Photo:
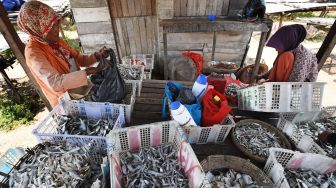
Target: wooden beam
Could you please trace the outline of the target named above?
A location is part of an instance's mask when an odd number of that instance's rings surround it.
[[[14,53],[17,59],[21,65],[31,82],[46,106],[50,111],[52,108],[49,102],[43,93],[40,87],[30,71],[26,63],[24,53],[24,49],[25,47],[18,35],[13,26],[10,22],[6,11],[1,3],[0,4],[0,32],[2,33],[8,44]]]
[[[253,74],[251,79],[253,80],[253,84],[254,83],[256,82],[257,74],[258,76],[260,62],[263,49],[265,45],[266,39],[268,34],[266,32],[262,32],[260,39],[258,50],[256,57],[254,69]]]
[[[334,47],[336,43],[336,19],[329,31],[318,52],[316,55],[316,56],[318,60],[318,70],[320,70],[323,66],[330,54]]]
[[[220,18],[214,21],[209,21],[205,18],[191,18],[187,19],[171,19],[161,20],[159,25],[163,27],[163,33],[179,33],[200,32],[204,32],[227,31],[254,31],[267,32],[270,30],[269,26],[272,22],[272,20],[266,19],[261,21],[247,22],[241,19]]]

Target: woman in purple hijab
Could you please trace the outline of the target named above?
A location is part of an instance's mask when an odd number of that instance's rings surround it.
[[[307,33],[303,25],[295,24],[281,27],[269,40],[266,46],[274,48],[278,51],[278,55],[268,76],[269,81],[278,82],[312,82],[316,81],[318,73],[316,56],[314,55],[307,49],[301,45],[305,38]]]

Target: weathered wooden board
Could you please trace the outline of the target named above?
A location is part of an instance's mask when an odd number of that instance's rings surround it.
[[[98,44],[114,44],[114,38],[112,33],[108,33],[106,34],[89,34],[81,35],[80,38],[82,45]]]
[[[98,8],[74,8],[72,9],[73,13],[76,23],[87,22],[109,22],[111,21],[108,7],[100,7]]]
[[[117,13],[112,13],[112,16],[115,18],[129,17],[146,16],[150,16],[154,15],[156,6],[152,6],[155,5],[155,0],[152,3],[152,0],[110,0],[110,3],[112,7],[113,5],[117,8],[111,7],[111,10],[121,11]]]
[[[228,12],[230,1],[231,0],[174,0],[174,16],[176,17],[191,16],[196,16],[221,15],[225,16],[229,13]]]
[[[169,33],[167,36],[168,44],[171,43],[182,43],[186,44],[197,43],[206,43],[212,46],[213,40],[213,33],[211,32],[195,32],[193,33]],[[242,42],[249,41],[251,34],[251,32],[239,32],[225,31],[223,32],[218,32],[217,35],[217,44],[225,43],[230,42]]]
[[[90,8],[103,7],[107,7],[107,1],[105,0],[70,0],[71,9],[72,8]]]
[[[112,33],[112,27],[111,22],[83,22],[81,23],[77,23],[77,30],[79,35],[88,34],[97,34]]]
[[[120,52],[122,57],[127,55],[136,54],[155,53],[156,40],[157,36],[157,20],[155,16],[148,16],[144,17],[119,18],[115,19],[116,24],[116,28],[118,36],[117,40],[118,40],[117,44],[118,44],[120,48]]]

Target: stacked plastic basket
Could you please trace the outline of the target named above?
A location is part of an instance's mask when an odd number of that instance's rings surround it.
[[[307,170],[314,170],[319,173],[324,174],[332,173],[336,170],[335,165],[336,167],[336,160],[319,154],[304,153],[296,152],[289,150],[282,149],[276,148],[271,148],[269,157],[265,166],[264,170],[268,176],[272,179],[274,183],[277,188],[291,188],[284,174],[284,170],[287,169],[296,170],[300,169]]]
[[[114,129],[123,127],[125,123],[124,111],[123,111],[122,107],[116,106],[106,103],[85,102],[81,101],[60,101],[60,103],[36,125],[36,127],[33,131],[33,133],[37,138],[40,143],[45,142],[58,142],[65,141],[70,144],[74,144],[80,146],[87,144],[89,144],[95,148],[91,153],[93,157],[101,159],[103,153],[106,153],[107,144],[106,143],[106,137],[100,136],[76,135],[65,134],[61,134],[57,131],[61,125],[60,123],[63,116],[80,117],[86,119],[104,119],[108,120],[114,124]]]
[[[321,103],[323,96],[323,92],[325,83],[313,82],[267,82],[260,85],[258,85],[245,88],[238,91],[238,108],[241,110],[268,112],[302,112],[321,111]]]
[[[139,150],[141,148],[158,146],[162,144],[171,143],[178,150],[177,158],[189,180],[189,187],[194,188],[198,188],[203,186],[205,175],[195,154],[189,143],[186,142],[186,139],[183,131],[176,121],[169,121],[167,122],[161,122],[139,126],[125,128],[114,130],[110,133],[107,140],[108,144],[110,167],[111,188],[124,187],[122,179],[123,177],[120,159],[122,159],[125,153]]]
[[[144,73],[144,79],[151,79],[152,73],[153,68],[154,70],[154,61],[155,57],[154,54],[138,54],[134,55],[126,56],[122,58],[122,62],[123,64],[134,65],[141,65],[145,66]]]
[[[131,116],[133,111],[133,107],[136,99],[137,93],[136,94],[137,83],[133,82],[130,83],[126,83],[127,91],[128,92],[125,99],[125,103],[121,104],[112,103],[108,103],[115,107],[120,107],[123,109],[125,116],[126,122],[129,123],[130,123],[131,119]],[[70,95],[66,92],[61,98],[61,100],[66,101],[77,101],[75,100],[71,100],[71,99]]]

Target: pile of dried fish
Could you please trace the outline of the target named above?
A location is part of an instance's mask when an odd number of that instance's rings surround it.
[[[121,159],[122,171],[126,178],[126,187],[188,187],[188,180],[182,171],[182,167],[177,160],[177,152],[173,145],[174,144],[167,144],[156,147],[143,148],[137,153],[133,153],[127,152],[124,158]]]
[[[130,66],[126,66],[121,64],[118,64],[118,66],[121,76],[126,80],[139,80],[141,76],[141,69],[137,67]]]
[[[74,118],[70,116],[61,116],[61,119],[59,125],[57,129],[58,134],[82,135],[99,136],[105,136],[113,129],[115,121],[111,120],[105,120],[101,119],[97,120],[93,119],[82,119],[78,117]]]
[[[320,174],[312,170],[306,171],[308,170],[302,170],[294,171],[286,169],[285,170],[285,176],[287,180],[290,187],[293,188],[309,188],[307,187],[331,188],[336,187],[336,178],[333,173],[328,175],[322,174]]]
[[[279,138],[273,133],[270,132],[259,124],[255,123],[251,123],[243,126],[239,126],[234,129],[234,134],[238,141],[240,145],[241,145],[251,152],[253,155],[257,155],[266,158],[269,156],[269,152],[268,148],[274,147],[275,148],[279,148],[281,147]]]
[[[226,188],[228,187],[241,188],[252,185],[256,184],[249,175],[237,172],[232,169],[231,169],[224,173],[220,171],[207,172],[206,177],[207,183],[206,188]]]
[[[66,143],[60,143],[58,144],[45,144],[45,148],[36,154],[34,151],[32,157],[25,162],[21,164],[19,168],[12,171],[10,178],[10,187],[77,187],[84,184],[89,184],[91,183],[101,176],[99,165],[90,159],[89,155],[87,155],[89,147],[80,147],[64,144]]]
[[[328,156],[335,157],[336,155],[336,154],[332,146],[328,143],[323,142],[318,139],[318,136],[321,132],[325,131],[336,132],[336,122],[335,117],[331,117],[333,118],[328,118],[322,119],[318,121],[312,122],[302,122],[297,124],[298,128],[302,133],[307,135],[314,139],[317,144],[325,151],[326,151]]]

